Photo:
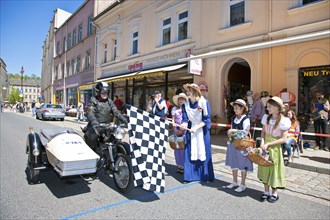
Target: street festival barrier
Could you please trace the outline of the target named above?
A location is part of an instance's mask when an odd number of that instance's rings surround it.
[[[309,132],[297,132],[289,131],[289,133],[298,134],[300,134],[308,136],[315,136],[326,137],[330,137],[330,134],[313,133]],[[229,124],[215,123],[211,123],[211,126],[216,126],[220,127],[231,128],[231,125]],[[257,130],[261,131],[262,129],[263,128],[256,127],[252,127],[249,129],[253,130]]]

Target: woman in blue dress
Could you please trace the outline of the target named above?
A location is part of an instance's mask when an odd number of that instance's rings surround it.
[[[210,137],[211,119],[211,114],[209,102],[203,97],[199,88],[197,84],[187,84],[183,86],[187,92],[187,94],[189,101],[185,102],[182,107],[182,118],[183,116],[182,130],[187,128],[190,130],[186,134],[185,139],[184,162],[184,182],[201,181],[205,182],[214,180],[214,173],[212,160],[211,143]]]

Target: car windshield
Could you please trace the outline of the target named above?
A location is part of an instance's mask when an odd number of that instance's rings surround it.
[[[62,109],[62,106],[60,105],[53,104],[49,104],[45,107],[48,108],[61,109]]]

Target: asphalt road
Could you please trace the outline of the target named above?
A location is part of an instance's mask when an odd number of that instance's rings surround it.
[[[262,191],[262,184],[248,183],[248,189],[240,194],[222,187],[231,181],[230,176],[222,174],[220,170],[216,170],[216,181],[209,183],[194,182],[189,184],[182,184],[182,174],[177,174],[172,151],[168,151],[166,158],[166,189],[164,193],[156,194],[135,187],[129,194],[120,194],[116,189],[111,177],[100,172],[97,179],[89,182],[79,177],[61,179],[51,170],[42,172],[40,176],[40,184],[32,185],[28,184],[26,173],[26,161],[25,146],[28,129],[31,125],[37,133],[41,128],[70,127],[80,132],[80,125],[71,122],[51,121],[41,121],[31,117],[22,116],[18,113],[5,112],[0,114],[1,132],[0,162],[1,166],[0,178],[0,219],[327,219],[330,214],[330,203],[321,203],[299,197],[292,193],[286,193],[284,189],[279,192],[280,200],[274,204],[258,202]],[[214,163],[221,163],[214,158]]]

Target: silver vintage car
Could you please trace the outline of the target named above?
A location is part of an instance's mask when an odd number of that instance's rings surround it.
[[[62,121],[64,121],[65,115],[65,110],[62,105],[57,104],[53,104],[45,103],[41,105],[40,108],[36,109],[36,119],[40,119],[44,120],[49,119],[47,120],[54,119],[59,119]]]

